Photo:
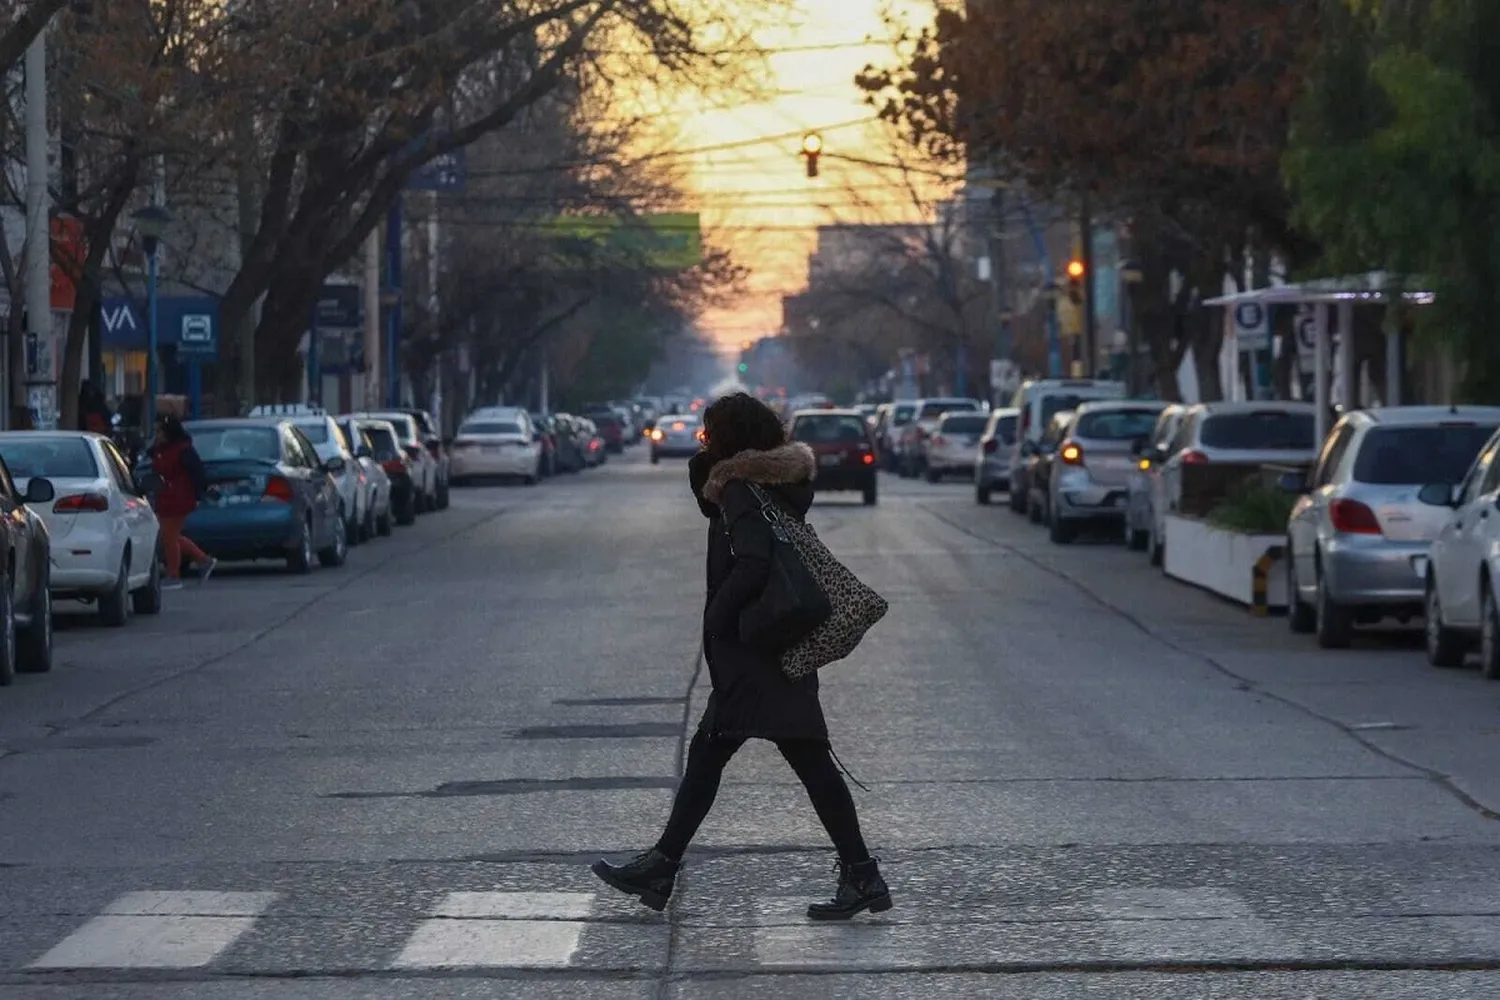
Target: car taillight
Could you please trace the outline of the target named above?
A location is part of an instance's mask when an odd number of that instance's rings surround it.
[[[875,462],[875,456],[867,450],[862,456],[862,462],[866,465],[873,465]]]
[[[1383,533],[1375,514],[1369,506],[1357,500],[1340,499],[1332,502],[1329,509],[1330,517],[1334,530],[1339,533],[1352,534],[1379,535]]]
[[[1188,449],[1182,453],[1181,459],[1183,464],[1190,464],[1194,465],[1209,464],[1210,461],[1207,455],[1196,450]]]
[[[109,510],[108,498],[105,494],[88,493],[65,496],[58,498],[53,505],[54,513],[78,513],[87,511],[102,512]]]
[[[983,444],[983,451],[987,454],[993,454],[997,452],[999,447],[999,443],[997,439],[992,438],[987,440]]]
[[[406,468],[406,464],[401,458],[392,458],[381,461],[381,465],[385,472],[389,474],[400,474],[405,472]]]
[[[1059,458],[1064,464],[1073,465],[1083,465],[1083,454],[1080,446],[1074,443],[1068,443],[1063,447],[1059,453]]]
[[[263,500],[291,503],[295,495],[291,483],[285,478],[281,476],[270,476],[264,489]]]

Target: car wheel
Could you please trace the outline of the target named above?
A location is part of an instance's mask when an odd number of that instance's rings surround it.
[[[1050,541],[1056,544],[1070,544],[1074,539],[1074,526],[1061,516],[1053,505],[1049,511],[1048,524]]]
[[[660,457],[654,449],[651,454],[650,459],[651,464],[656,465],[660,463]]]
[[[13,602],[8,576],[0,576],[0,686],[10,685],[14,679],[16,671],[16,627]]]
[[[863,505],[868,506],[874,506],[877,502],[877,488],[874,482],[872,482],[863,489]]]
[[[35,596],[31,623],[17,637],[17,670],[28,673],[45,673],[51,671],[53,660],[53,606],[50,591],[50,572],[44,565],[37,584],[38,591]]]
[[[389,537],[393,532],[393,517],[389,501],[388,502],[386,512],[376,518],[375,527],[376,534],[382,537]]]
[[[1125,540],[1128,549],[1132,551],[1147,551],[1150,541],[1150,534],[1148,530],[1134,528],[1127,517],[1126,521]]]
[[[374,538],[376,533],[376,521],[374,500],[373,496],[367,504],[365,515],[361,521],[358,533],[358,541],[366,542]]]
[[[1440,598],[1434,578],[1429,574],[1426,585],[1424,633],[1427,656],[1431,665],[1442,668],[1453,668],[1462,666],[1466,649],[1460,633],[1447,627],[1444,622]]]
[[[976,488],[976,500],[979,505],[989,505],[991,501],[991,489],[987,486],[981,485]]]
[[[1150,564],[1155,567],[1161,567],[1164,562],[1164,541],[1157,535],[1154,516],[1152,522],[1148,527],[1148,543],[1147,548]]]
[[[450,506],[450,484],[447,478],[439,481],[435,498],[435,509],[444,510]]]
[[[929,466],[925,471],[925,477],[927,481],[932,484],[938,484],[943,478],[941,471],[933,468]]]
[[[1351,645],[1354,619],[1353,610],[1337,603],[1329,592],[1326,576],[1318,569],[1315,612],[1317,644],[1323,649],[1343,649]]]
[[[332,532],[333,537],[331,544],[318,551],[318,562],[325,568],[335,568],[343,566],[346,562],[348,549],[348,542],[347,531],[337,529]]]
[[[395,524],[402,526],[409,526],[415,523],[416,517],[416,499],[414,494],[409,493],[398,506],[395,515]]]
[[[361,523],[356,516],[345,521],[341,521],[341,524],[347,546],[352,547],[358,544],[361,538]]]
[[[1026,509],[1027,516],[1029,521],[1034,524],[1043,524],[1044,512],[1040,504],[1036,502],[1035,498],[1028,496],[1027,500]]]
[[[122,557],[116,580],[111,590],[99,596],[98,603],[98,613],[103,624],[110,627],[121,627],[127,623],[129,614],[128,591],[128,555]]]
[[[1311,634],[1315,630],[1317,623],[1316,609],[1301,599],[1298,579],[1290,541],[1286,545],[1287,563],[1288,622],[1291,631],[1300,634]]]
[[[159,558],[152,558],[150,571],[147,583],[131,593],[132,609],[136,614],[149,615],[159,614],[162,608],[161,565]]]
[[[523,477],[522,481],[525,486],[529,487],[537,485],[538,481],[538,476],[533,473]]]
[[[304,518],[301,524],[299,535],[294,548],[288,555],[288,570],[295,574],[306,574],[311,572],[315,556],[313,549],[311,526],[308,520]]]
[[[1480,670],[1483,677],[1492,680],[1500,679],[1500,612],[1493,589],[1486,579],[1481,589],[1482,617],[1480,637]]]

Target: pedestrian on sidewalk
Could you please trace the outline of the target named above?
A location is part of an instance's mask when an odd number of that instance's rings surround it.
[[[838,853],[838,884],[832,901],[810,905],[807,917],[816,920],[847,920],[866,909],[879,913],[892,907],[890,892],[864,842],[853,798],[835,761],[819,696],[817,675],[792,681],[781,672],[778,656],[749,648],[738,640],[739,612],[760,595],[769,577],[773,535],[748,484],[753,482],[769,494],[788,516],[803,520],[813,500],[814,453],[804,444],[788,443],[782,422],[770,408],[749,394],[736,393],[717,400],[704,412],[704,448],[689,463],[690,486],[702,512],[709,520],[707,543],[707,596],[703,620],[703,648],[712,687],[705,712],[689,745],[685,768],[665,830],[653,848],[619,865],[602,859],[591,868],[603,881],[658,911],[666,908],[684,853],[715,800],[723,770],[740,747],[751,737],[773,742],[803,784]]]
[[[206,471],[188,433],[179,418],[171,414],[163,414],[157,419],[155,439],[149,451],[152,468],[163,480],[163,486],[155,498],[166,568],[163,589],[179,589],[183,586],[180,577],[182,558],[184,552],[199,566],[200,582],[205,584],[218,563],[183,534],[184,522],[209,492]]]

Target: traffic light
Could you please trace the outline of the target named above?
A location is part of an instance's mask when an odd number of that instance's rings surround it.
[[[1069,261],[1066,268],[1067,279],[1067,294],[1070,300],[1076,303],[1081,303],[1083,299],[1083,281],[1085,273],[1085,266],[1081,260],[1074,259]]]
[[[802,148],[802,154],[806,160],[807,178],[818,178],[818,162],[823,146],[823,142],[820,135],[816,133],[808,133],[803,137]]]
[[[739,373],[744,374],[748,372],[748,364],[744,362],[740,362],[738,365],[738,369]]]

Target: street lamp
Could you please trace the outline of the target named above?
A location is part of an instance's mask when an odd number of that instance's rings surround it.
[[[158,388],[158,254],[160,242],[172,220],[170,213],[160,205],[151,205],[136,211],[132,217],[147,257],[148,271],[147,287],[148,305],[147,395],[145,410],[146,420],[145,435],[154,434]]]
[[[806,161],[807,178],[818,178],[818,161],[823,148],[823,141],[819,133],[808,133],[802,138],[802,153]]]

